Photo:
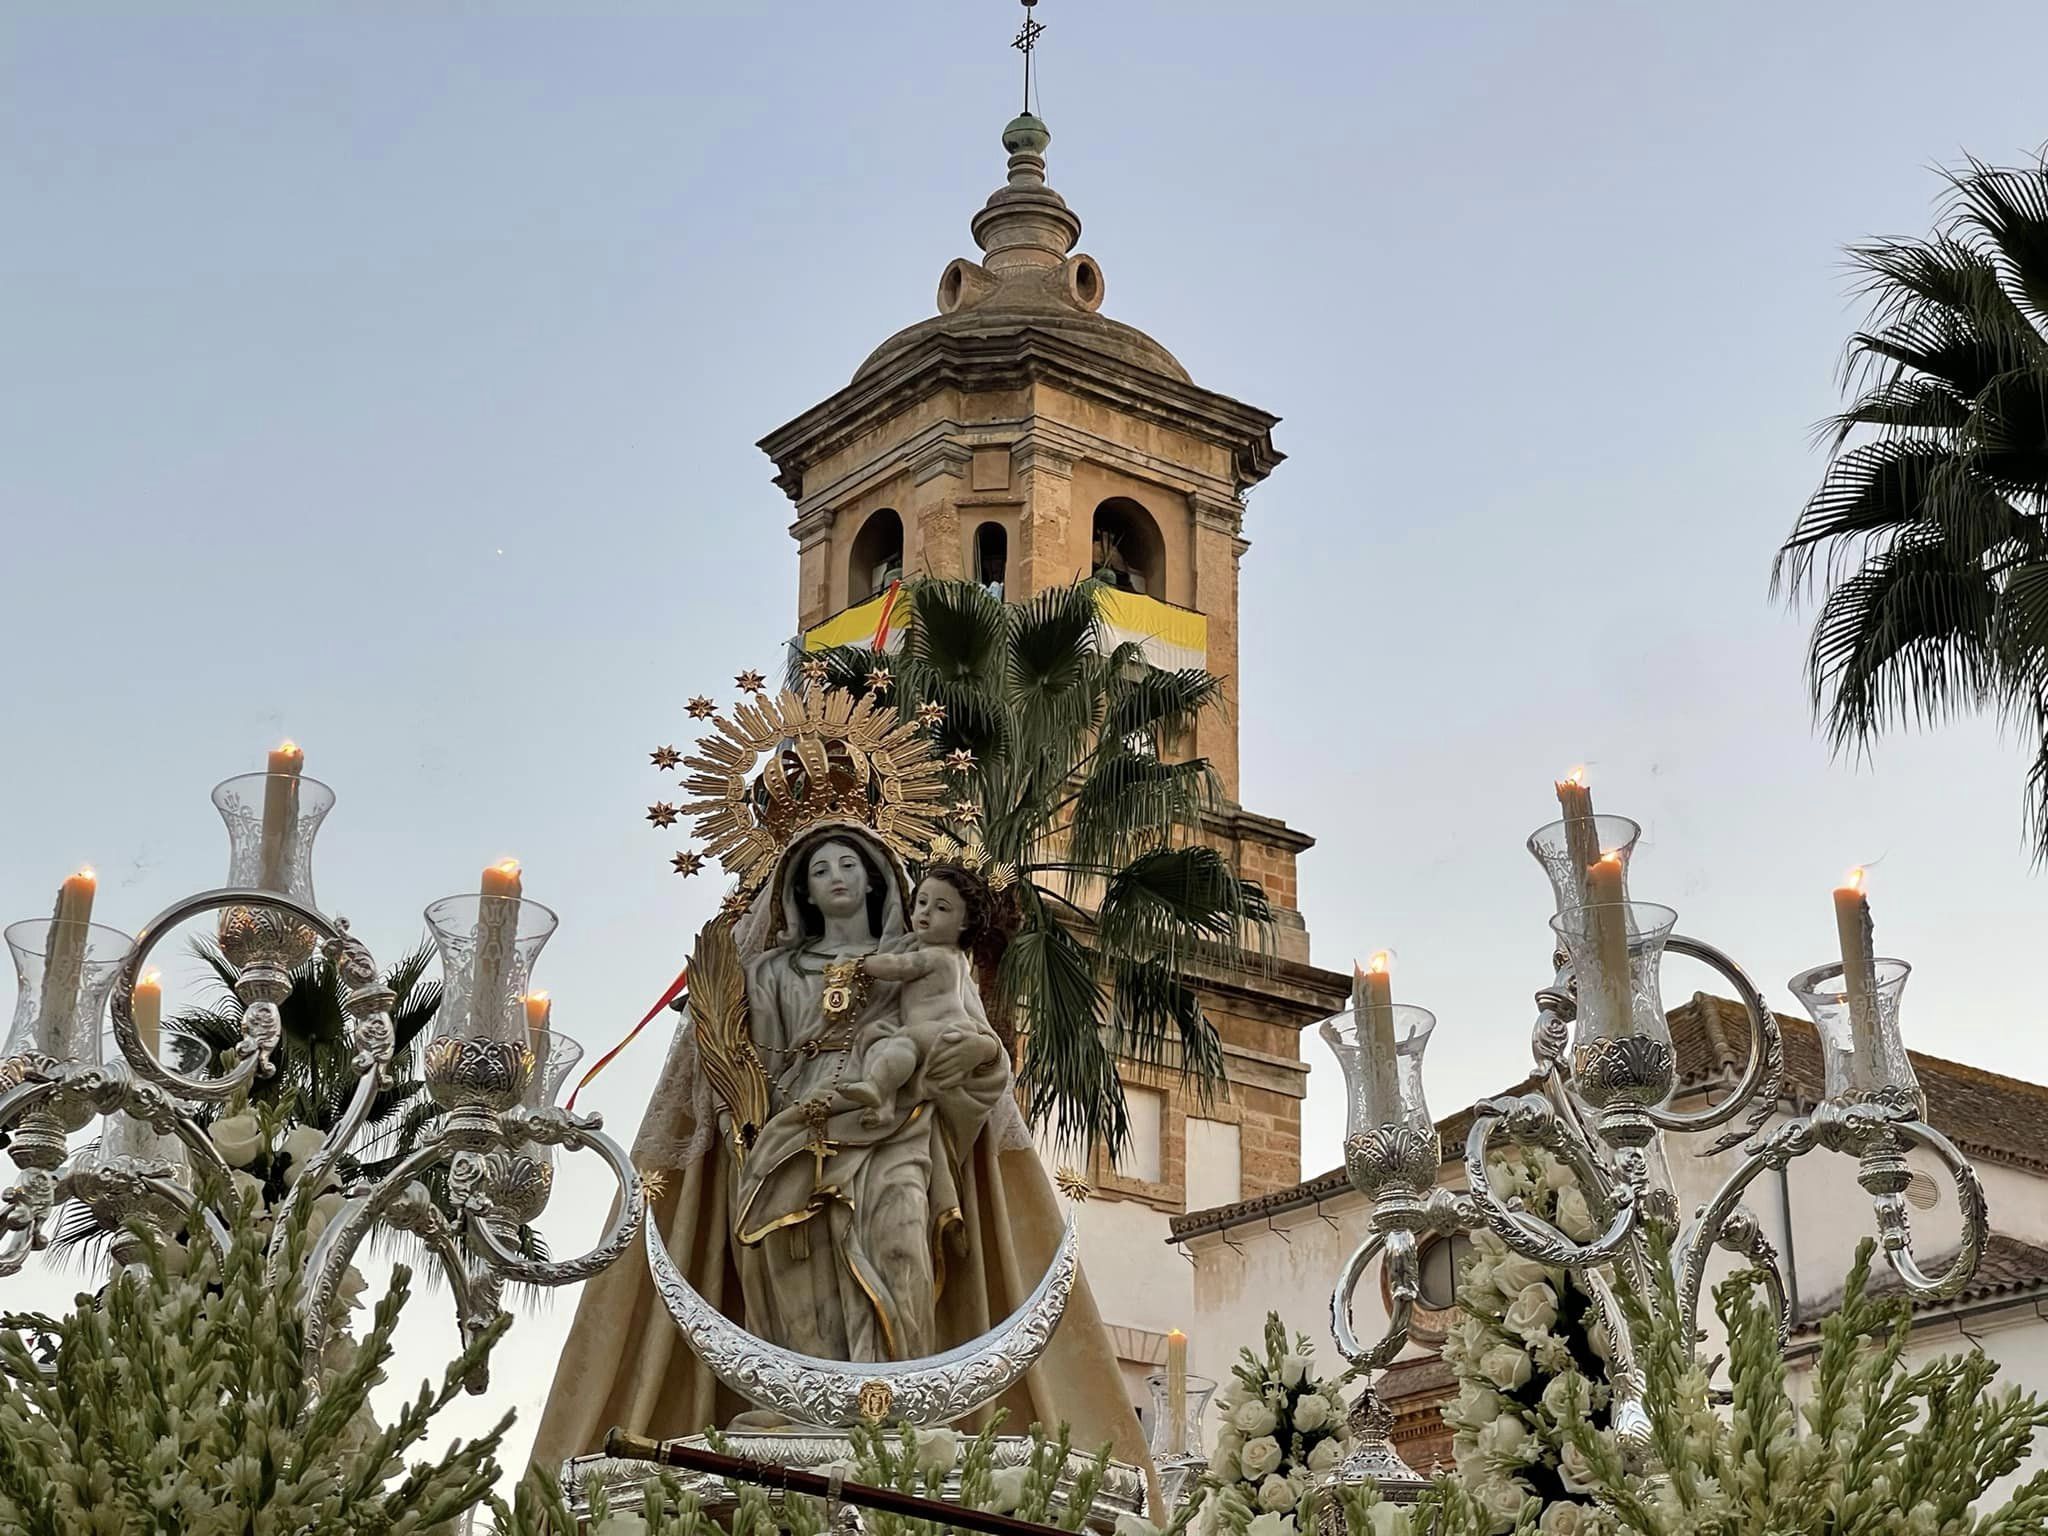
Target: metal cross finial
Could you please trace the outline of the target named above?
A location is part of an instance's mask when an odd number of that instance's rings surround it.
[[[1031,109],[1032,57],[1038,39],[1047,28],[1036,20],[1032,12],[1038,0],[1021,0],[1025,10],[1025,21],[1011,45],[1023,53],[1024,59],[1024,87],[1023,110],[1028,114]]]

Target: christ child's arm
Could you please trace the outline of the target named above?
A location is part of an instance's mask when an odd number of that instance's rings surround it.
[[[926,949],[911,949],[900,951],[872,954],[862,958],[859,963],[862,971],[879,980],[894,982],[908,982],[933,973],[944,960],[943,952]]]

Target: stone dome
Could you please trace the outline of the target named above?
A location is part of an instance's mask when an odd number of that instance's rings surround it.
[[[1008,179],[976,214],[970,228],[984,255],[981,263],[957,258],[942,273],[937,294],[938,314],[899,331],[871,353],[853,376],[857,383],[935,337],[994,337],[1028,328],[1047,332],[1127,364],[1190,383],[1190,376],[1169,351],[1140,330],[1099,314],[1105,285],[1100,267],[1091,256],[1073,252],[1081,230],[1081,220],[1045,182],[1043,153],[1051,134],[1039,118],[1025,113],[1006,126],[1002,141],[1009,154]]]

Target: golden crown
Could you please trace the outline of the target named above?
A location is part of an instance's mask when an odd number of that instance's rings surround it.
[[[738,682],[747,696],[722,715],[705,698],[691,700],[690,714],[711,720],[712,728],[687,758],[666,747],[654,754],[657,767],[683,766],[682,788],[695,798],[678,807],[661,805],[650,810],[690,816],[706,851],[748,890],[767,877],[782,850],[818,823],[851,820],[865,825],[905,861],[920,859],[940,830],[950,805],[943,766],[926,731],[936,719],[904,720],[874,697],[829,687],[808,667],[803,691],[768,695],[758,672],[741,673]],[[692,874],[703,860],[697,853],[678,853],[677,871]]]

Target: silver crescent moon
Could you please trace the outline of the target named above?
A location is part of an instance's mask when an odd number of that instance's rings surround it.
[[[780,1347],[747,1332],[708,1303],[681,1274],[651,1216],[644,1227],[647,1258],[659,1294],[692,1349],[721,1382],[754,1405],[782,1414],[798,1424],[839,1429],[867,1421],[860,1399],[888,1394],[881,1418],[932,1428],[961,1418],[1000,1396],[1042,1355],[1064,1314],[1077,1276],[1077,1228],[1071,1207],[1059,1245],[1047,1272],[1023,1306],[985,1334],[938,1355],[894,1362],[848,1362],[811,1356]]]

